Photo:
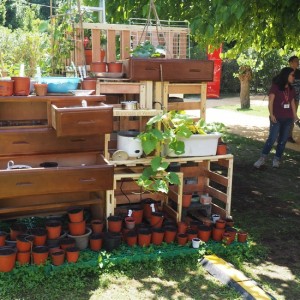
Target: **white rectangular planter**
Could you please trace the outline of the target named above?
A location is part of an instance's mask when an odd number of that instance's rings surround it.
[[[170,157],[175,157],[196,156],[205,156],[216,155],[218,140],[221,136],[221,134],[219,133],[212,133],[207,135],[195,134],[193,135],[189,138],[185,138],[181,139],[185,144],[185,153],[180,155],[176,155],[173,151],[168,149],[167,154]]]

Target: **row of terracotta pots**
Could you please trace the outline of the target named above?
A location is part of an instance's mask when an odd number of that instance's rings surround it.
[[[113,62],[107,63],[102,61],[100,62],[92,62],[90,66],[90,68],[91,72],[102,73],[107,73],[105,72],[114,73],[122,73],[123,69],[123,63],[121,62]]]
[[[28,96],[30,93],[30,77],[11,77],[11,79],[9,80],[0,80],[0,96],[13,96],[11,95],[20,96]]]

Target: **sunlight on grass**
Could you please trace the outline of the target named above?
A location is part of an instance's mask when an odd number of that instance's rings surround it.
[[[227,105],[214,107],[217,109],[228,110],[237,112],[249,115],[265,117],[268,117],[269,114],[267,106],[257,105],[253,105],[253,103],[249,109],[241,109],[240,104],[236,105]]]

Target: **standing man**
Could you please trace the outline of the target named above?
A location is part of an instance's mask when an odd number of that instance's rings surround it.
[[[299,105],[300,93],[300,70],[298,69],[299,67],[299,59],[297,56],[293,56],[289,58],[288,63],[289,61],[289,66],[294,69],[295,80],[293,84],[292,85],[294,88],[296,93],[295,98],[295,102],[296,114]],[[292,143],[296,143],[296,142],[293,138],[292,134],[294,126],[294,124],[292,124],[289,136],[287,141]]]

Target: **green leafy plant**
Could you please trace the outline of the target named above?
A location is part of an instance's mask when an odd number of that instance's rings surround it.
[[[148,155],[156,151],[156,156],[152,158],[150,166],[145,168],[137,183],[145,190],[167,193],[169,184],[174,184],[178,185],[180,182],[177,174],[173,172],[168,172],[169,163],[163,160],[164,150],[166,146],[177,155],[185,154],[185,145],[181,138],[188,138],[195,134],[206,134],[214,132],[225,132],[225,126],[221,123],[215,123],[207,124],[203,119],[195,120],[183,111],[169,111],[151,118],[147,123],[144,131],[139,134],[138,137],[141,141],[142,147],[145,154]],[[164,130],[159,130],[161,126]]]
[[[153,46],[150,41],[146,40],[146,41],[136,46],[136,48],[130,52],[133,58],[134,57],[140,57],[144,58],[153,57],[153,58],[157,57],[157,58],[161,57],[165,57],[165,51],[163,46],[159,45],[156,47]]]

